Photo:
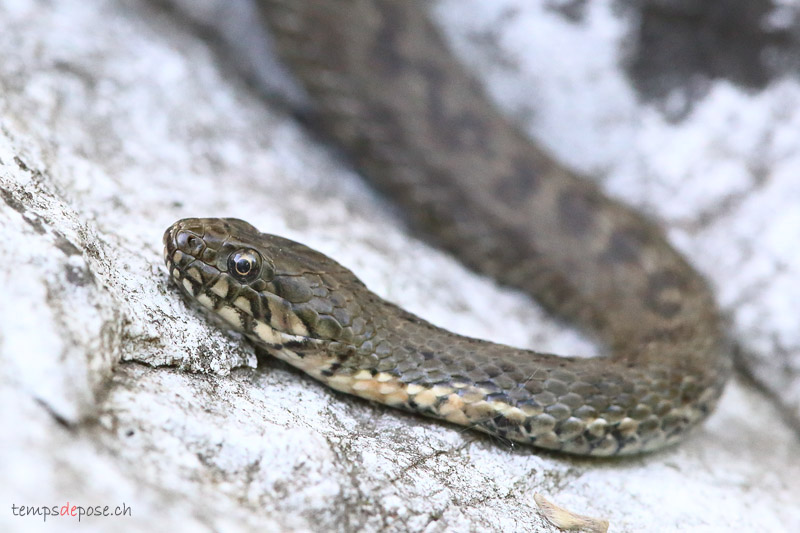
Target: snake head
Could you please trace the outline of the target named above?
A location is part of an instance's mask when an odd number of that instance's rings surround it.
[[[165,260],[170,275],[189,299],[198,303],[233,329],[240,331],[256,343],[272,349],[282,349],[289,345],[297,352],[300,347],[333,342],[351,344],[359,329],[363,332],[367,325],[353,319],[358,310],[354,293],[366,290],[361,282],[348,270],[326,256],[294,241],[260,232],[247,222],[234,218],[214,219],[189,218],[178,221],[167,229],[163,237]]]

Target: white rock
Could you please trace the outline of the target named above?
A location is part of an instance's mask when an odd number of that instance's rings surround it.
[[[342,261],[380,294],[447,328],[504,342],[564,353],[591,353],[591,345],[548,318],[524,298],[465,271],[455,261],[407,236],[394,214],[346,166],[308,136],[287,114],[258,96],[195,30],[221,4],[207,0],[190,19],[148,3],[10,0],[0,5],[0,227],[3,237],[0,273],[0,498],[2,531],[330,531],[552,530],[535,509],[534,491],[576,512],[610,519],[612,531],[795,531],[800,529],[798,436],[783,419],[798,418],[800,398],[797,316],[799,258],[797,205],[800,188],[792,178],[800,156],[800,84],[788,80],[752,95],[720,82],[683,122],[671,126],[652,108],[639,104],[616,66],[624,27],[606,2],[593,4],[584,23],[567,25],[556,15],[517,1],[518,13],[500,23],[486,3],[441,2],[436,14],[510,110],[527,109],[529,131],[572,167],[603,177],[607,190],[664,220],[674,240],[711,279],[731,320],[731,336],[743,348],[743,362],[768,392],[735,379],[708,423],[677,448],[626,461],[581,460],[506,445],[478,435],[338,394],[275,361],[258,365],[252,348],[213,327],[185,305],[163,271],[160,234],[172,221],[185,216],[238,216],[264,230],[298,239]],[[498,53],[520,58],[518,69],[488,69],[468,37],[475,20],[508,36]],[[123,506],[132,515],[101,517],[16,516],[12,507]],[[498,312],[489,323],[481,311],[489,299]],[[261,67],[256,60],[243,67],[257,80]],[[542,98],[524,103],[532,83]],[[750,173],[754,160],[763,174],[757,183]]]

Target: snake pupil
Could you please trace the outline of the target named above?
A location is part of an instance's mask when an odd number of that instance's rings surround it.
[[[240,258],[236,264],[236,271],[241,275],[247,275],[250,271],[252,265],[248,259]]]
[[[245,283],[252,281],[258,275],[261,262],[260,256],[255,250],[246,249],[234,252],[229,258],[228,263],[229,273],[240,282]]]

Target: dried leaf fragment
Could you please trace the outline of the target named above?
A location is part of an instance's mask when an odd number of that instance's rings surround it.
[[[554,526],[564,530],[573,531],[584,531],[590,533],[606,533],[609,526],[609,521],[604,519],[595,518],[577,514],[563,508],[559,507],[540,494],[534,493],[534,499],[542,515]]]

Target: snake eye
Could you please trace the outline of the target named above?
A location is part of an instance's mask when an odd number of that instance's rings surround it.
[[[250,249],[242,249],[231,254],[228,260],[228,272],[237,280],[243,283],[247,283],[255,279],[259,275],[262,263],[260,254],[254,250]]]

